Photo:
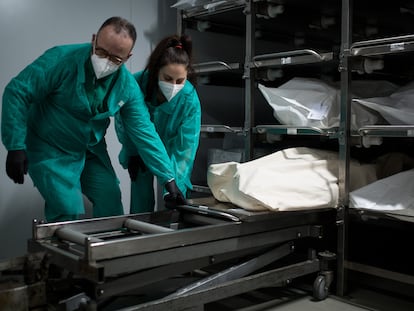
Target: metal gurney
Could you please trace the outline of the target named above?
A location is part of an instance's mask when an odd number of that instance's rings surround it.
[[[205,304],[260,288],[282,285],[300,276],[315,274],[314,292],[319,300],[325,298],[333,274],[316,254],[322,246],[325,251],[324,235],[328,227],[335,224],[335,209],[327,209],[293,212],[248,212],[229,204],[218,204],[209,199],[207,203],[181,206],[178,210],[114,217],[45,224],[33,222],[33,237],[29,242],[29,253],[24,265],[26,283],[37,284],[37,303],[41,301],[58,306],[62,310],[102,310],[119,296],[128,294],[139,298],[126,310],[165,310],[202,309]],[[327,259],[333,258],[333,253],[323,252]],[[159,291],[154,294],[155,287]]]

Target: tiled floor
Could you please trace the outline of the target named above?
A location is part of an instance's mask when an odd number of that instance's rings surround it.
[[[408,301],[392,297],[386,296],[367,290],[361,290],[345,298],[332,295],[321,301],[317,301],[303,292],[290,295],[285,295],[275,292],[274,298],[269,297],[269,292],[258,291],[234,297],[221,301],[211,303],[194,310],[213,311],[309,311],[364,311],[368,310],[373,311],[414,311],[414,301]],[[116,304],[103,309],[112,311],[121,309],[128,306],[132,306],[135,304],[124,304],[122,303],[118,305]]]
[[[297,284],[301,286],[289,287],[276,287],[264,288],[236,296],[209,303],[202,307],[185,310],[200,311],[285,311],[362,311],[366,310],[377,311],[414,311],[414,292],[411,298],[406,296],[397,297],[395,294],[387,294],[382,291],[371,289],[367,287],[356,287],[344,297],[340,297],[333,295],[329,295],[326,299],[319,301],[315,300],[311,295],[312,291],[310,286],[305,284]],[[144,296],[129,295],[120,299],[100,310],[105,311],[112,311],[142,303]],[[169,311],[176,311],[176,309],[172,309]],[[150,295],[151,290],[146,294]]]
[[[233,297],[225,301],[210,304],[204,309],[207,311],[225,311],[229,310],[246,311],[360,311],[364,310],[379,311],[414,311],[414,300],[403,299],[366,289],[361,289],[355,290],[346,297],[339,297],[332,295],[321,301],[317,301],[302,290],[291,291],[285,295],[279,293],[275,293],[274,298],[269,299],[268,295],[272,295],[268,290],[251,293],[237,297]]]
[[[414,311],[414,292],[411,297],[411,298],[406,296],[388,295],[383,292],[376,290],[372,290],[365,288],[359,288],[350,293],[347,298],[347,301],[370,307],[370,310],[389,311]]]
[[[307,296],[295,300],[286,302],[281,304],[276,302],[276,305],[272,305],[272,302],[268,302],[264,304],[258,304],[258,305],[246,308],[238,309],[238,311],[303,311],[331,311],[336,310],[347,311],[351,311],[372,310],[361,306],[354,305],[347,302],[342,301],[333,297],[329,297],[322,301],[314,301],[311,297]]]

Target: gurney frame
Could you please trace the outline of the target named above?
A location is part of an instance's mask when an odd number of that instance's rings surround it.
[[[295,258],[296,241],[311,240],[320,241],[324,235],[326,227],[334,223],[335,209],[330,209],[290,212],[248,212],[235,208],[226,209],[195,205],[185,205],[179,210],[46,224],[33,222],[33,237],[29,242],[29,252],[41,255],[42,266],[51,266],[59,272],[59,277],[43,276],[47,283],[54,283],[64,287],[79,288],[79,292],[74,293],[55,302],[64,310],[70,310],[72,305],[87,310],[94,310],[123,294],[132,292],[138,296],[144,296],[162,284],[168,286],[173,279],[181,282],[186,278],[176,276],[190,276],[189,281],[170,291],[163,289],[156,295],[129,306],[126,310],[164,310],[203,309],[204,304],[261,288],[283,285],[300,276],[315,274],[314,297],[323,300],[328,294],[328,289],[334,274],[324,261],[335,257],[330,253],[326,256],[317,256],[317,250],[311,246],[307,247],[305,257]],[[283,265],[278,264],[279,259],[294,258]],[[51,295],[59,296],[56,292]]]

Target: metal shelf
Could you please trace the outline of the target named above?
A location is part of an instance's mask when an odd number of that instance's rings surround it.
[[[366,136],[389,137],[414,137],[414,125],[372,125],[359,128],[357,133],[361,136]]]
[[[236,70],[241,69],[241,64],[239,63],[228,63],[221,61],[212,61],[210,62],[205,62],[196,64],[193,66],[195,70],[198,74],[205,73],[210,73],[228,71]]]
[[[253,59],[252,66],[257,68],[275,66],[306,64],[316,63],[329,61],[333,60],[333,52],[323,53],[319,53],[313,50],[309,49],[305,49],[301,50],[298,50],[282,52],[260,55],[254,57]]]
[[[382,220],[388,220],[403,221],[409,223],[414,223],[414,211],[409,209],[403,210],[385,211],[381,210],[381,211],[369,209],[354,208],[350,208],[350,214],[359,219],[363,221],[372,221],[376,222],[381,219]]]
[[[334,138],[338,137],[338,128],[330,128],[324,129],[313,127],[299,127],[295,126],[277,125],[257,125],[253,130],[254,133],[261,134],[268,133],[272,134],[301,135],[315,135],[328,136]]]
[[[207,3],[186,9],[182,10],[184,20],[185,18],[205,16],[222,13],[224,12],[231,11],[245,7],[245,0],[225,0],[223,1],[211,1]]]
[[[407,35],[405,36],[399,36],[380,39],[364,41],[356,42],[350,46],[350,56],[370,56],[397,53],[414,51],[414,35]]]
[[[201,132],[204,133],[234,133],[238,134],[240,133],[244,133],[244,131],[242,127],[232,127],[225,125],[201,125]]]

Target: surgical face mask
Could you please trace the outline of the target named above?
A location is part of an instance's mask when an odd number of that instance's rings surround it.
[[[172,101],[170,100],[184,87],[184,83],[182,84],[175,84],[159,80],[158,84],[160,89],[162,93],[168,101]]]
[[[95,53],[91,55],[91,60],[94,71],[97,79],[99,79],[107,76],[113,73],[119,69],[120,65],[117,65],[110,61],[109,59],[105,58],[98,57]]]

